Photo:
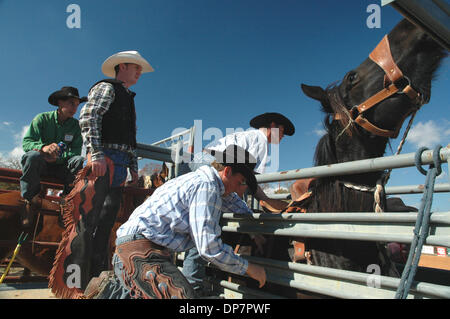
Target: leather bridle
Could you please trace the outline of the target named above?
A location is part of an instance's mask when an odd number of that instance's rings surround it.
[[[424,103],[422,95],[412,87],[411,82],[408,77],[404,76],[402,72],[394,61],[391,52],[387,34],[368,57],[385,71],[384,83],[384,89],[378,92],[359,105],[353,107],[349,112],[349,116],[351,121],[356,123],[366,130],[375,135],[384,137],[395,138],[397,137],[404,120],[413,112],[417,111]],[[368,121],[363,115],[367,111],[382,101],[395,94],[405,94],[416,106],[416,108],[405,114],[402,120],[394,130],[388,130],[380,128]],[[334,119],[341,119],[341,114],[335,114]]]

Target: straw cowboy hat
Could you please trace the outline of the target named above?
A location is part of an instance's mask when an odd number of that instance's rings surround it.
[[[209,149],[205,149],[204,151],[209,153],[216,158],[216,162],[221,164],[224,166],[229,166],[233,167],[234,171],[240,173],[245,177],[249,190],[251,194],[255,194],[257,190],[257,181],[255,175],[254,169],[256,165],[256,160],[248,151],[244,149],[239,146],[232,144],[234,145],[230,145],[222,152]]]
[[[268,112],[257,116],[253,118],[250,122],[250,126],[258,129],[261,127],[269,127],[272,122],[274,122],[279,125],[283,125],[284,127],[284,134],[290,136],[292,136],[295,132],[295,128],[292,122],[287,118],[281,114],[279,113],[272,112]]]
[[[115,71],[114,69],[116,65],[123,63],[132,63],[142,66],[142,73],[153,72],[154,70],[147,60],[146,60],[136,51],[124,51],[115,54],[106,59],[102,65],[102,71],[104,75],[114,78],[115,76]]]
[[[70,98],[76,98],[80,100],[80,103],[86,102],[88,100],[87,97],[79,97],[79,93],[77,88],[67,86],[69,87],[63,87],[59,90],[54,92],[49,96],[48,101],[51,105],[58,106],[58,100],[64,100]]]

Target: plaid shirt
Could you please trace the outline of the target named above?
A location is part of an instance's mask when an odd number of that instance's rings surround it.
[[[91,89],[88,96],[88,101],[81,111],[79,121],[84,142],[88,151],[91,155],[93,161],[103,159],[104,157],[103,149],[110,149],[122,151],[130,154],[130,168],[137,173],[138,169],[136,150],[129,145],[118,144],[102,143],[101,139],[102,137],[101,132],[103,115],[108,111],[111,104],[114,100],[115,96],[114,88],[112,84],[104,82],[101,82]]]
[[[253,214],[248,206],[234,193],[224,196],[225,187],[217,171],[212,166],[202,166],[194,172],[189,173],[169,181],[159,188],[141,205],[134,211],[127,221],[117,231],[117,238],[127,235],[141,234],[153,242],[177,252],[185,251],[196,246],[200,256],[226,271],[244,275],[248,266],[248,262],[234,253],[232,248],[221,241],[221,228],[219,224],[221,211],[246,214]]]

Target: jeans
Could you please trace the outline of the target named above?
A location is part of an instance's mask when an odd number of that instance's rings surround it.
[[[73,182],[76,174],[83,166],[84,157],[80,156],[75,156],[67,160],[67,162],[63,164],[47,163],[41,153],[37,151],[29,151],[22,156],[21,163],[23,173],[20,179],[21,196],[29,201],[40,192],[40,184],[41,176],[44,175],[54,177],[60,179],[64,185],[64,194],[68,194],[70,191],[69,185]]]
[[[112,258],[112,262],[113,270],[115,275],[113,279],[111,279],[105,288],[97,297],[97,299],[132,299],[131,296],[130,290],[126,288],[123,279],[123,264],[119,257],[115,253]],[[134,235],[130,235],[117,238],[115,242],[116,247],[121,244],[135,240],[146,238],[141,235],[136,234]]]
[[[200,256],[196,247],[194,247],[189,250],[185,252],[185,257],[184,259],[182,272],[183,274],[192,286],[196,292],[201,293],[199,292],[205,288],[203,282],[206,272],[206,261],[202,258]],[[193,172],[200,167],[206,165],[210,165],[215,159],[211,154],[204,152],[199,152],[194,155],[194,158],[190,164],[189,162],[189,167]]]
[[[182,272],[195,291],[200,294],[201,291],[205,289],[203,282],[204,278],[206,274],[206,261],[200,256],[196,247],[194,247],[189,250],[185,252],[185,257],[184,259]]]

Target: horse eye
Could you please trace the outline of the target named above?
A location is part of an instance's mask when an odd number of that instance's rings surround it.
[[[350,71],[346,76],[346,81],[349,89],[356,85],[359,79],[358,77],[358,73],[354,71]]]
[[[355,72],[350,72],[348,76],[348,81],[352,83],[356,80],[357,80],[358,76],[359,75]]]

